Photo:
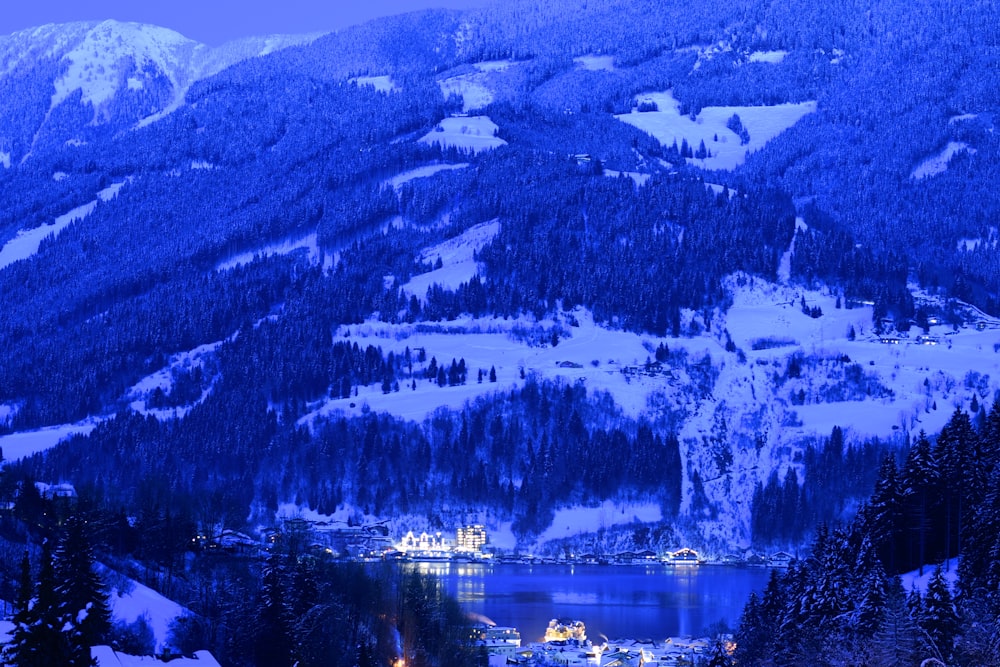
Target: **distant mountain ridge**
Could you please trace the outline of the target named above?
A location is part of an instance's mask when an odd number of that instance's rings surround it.
[[[120,126],[133,122],[147,122],[181,105],[186,92],[194,82],[209,77],[238,62],[311,41],[320,35],[281,35],[240,39],[213,48],[187,38],[170,29],[144,24],[108,20],[100,22],[50,24],[0,37],[0,88],[29,85],[36,90],[51,86],[50,104],[42,110],[42,94],[34,95],[37,107],[29,117],[37,117],[43,111],[44,120],[35,130],[36,135],[54,134],[54,139],[72,140],[75,127],[56,128],[50,119],[59,106],[69,99],[92,110],[91,124]],[[5,117],[0,138],[0,146],[8,143],[11,160],[20,161],[31,147],[15,144],[14,137],[27,135],[32,127],[23,126],[12,132],[9,126],[16,123],[17,118]],[[39,77],[31,76],[44,63],[50,64]]]

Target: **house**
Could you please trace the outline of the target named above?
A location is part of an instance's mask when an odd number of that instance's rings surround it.
[[[41,482],[36,482],[35,485],[40,495],[45,499],[52,500],[57,498],[70,499],[76,499],[77,495],[74,486],[68,483],[52,484],[48,484]]]
[[[514,627],[483,624],[472,628],[472,646],[477,647],[483,647],[489,656],[503,656],[507,658],[515,659],[521,647],[521,637],[519,631]]]
[[[668,554],[665,561],[670,564],[691,565],[697,565],[704,561],[695,550],[688,548],[683,548]]]
[[[768,559],[768,564],[772,567],[787,568],[795,558],[794,556],[785,552],[781,551],[771,555]]]

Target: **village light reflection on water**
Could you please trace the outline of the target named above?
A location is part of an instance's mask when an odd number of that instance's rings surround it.
[[[606,635],[612,639],[629,637],[661,640],[669,636],[701,635],[709,626],[722,621],[734,628],[751,591],[763,591],[768,575],[768,569],[719,566],[673,566],[656,565],[608,566],[576,564],[462,563],[444,562],[407,562],[403,567],[440,578],[466,611],[491,618],[498,624],[518,627],[525,642],[540,640],[552,618],[578,619],[585,622],[590,636]]]

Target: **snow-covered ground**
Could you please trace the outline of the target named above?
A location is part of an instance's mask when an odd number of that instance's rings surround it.
[[[594,54],[574,58],[573,60],[576,65],[583,69],[591,71],[615,71],[615,66],[614,61],[615,59],[613,55],[592,55]]]
[[[216,271],[223,271],[251,263],[259,258],[274,256],[281,256],[290,254],[301,249],[305,249],[311,263],[318,264],[322,258],[324,262],[324,268],[329,269],[333,264],[333,257],[323,253],[319,247],[316,233],[312,232],[302,236],[266,245],[251,251],[247,251],[233,256],[217,264],[215,268]]]
[[[552,523],[538,538],[538,544],[574,536],[584,532],[596,532],[602,529],[635,523],[655,523],[662,519],[661,507],[655,503],[636,504],[618,503],[608,500],[595,507],[579,506],[557,510]]]
[[[29,431],[24,431],[0,436],[0,451],[2,451],[3,460],[17,460],[50,448],[72,435],[89,433],[101,420],[97,418],[92,418],[73,424],[68,424]]]
[[[976,153],[976,149],[969,147],[965,142],[949,142],[941,152],[928,158],[915,168],[911,174],[911,178],[918,180],[937,175],[946,171],[951,160],[955,155],[961,152],[966,151],[972,154]]]
[[[200,368],[205,372],[206,361],[213,356],[223,342],[218,342],[202,345],[191,350],[173,355],[165,367],[143,378],[127,390],[125,398],[133,410],[145,415],[151,415],[161,420],[183,417],[195,404],[164,410],[147,407],[147,401],[157,388],[168,394],[173,386],[173,372],[179,369],[188,370]],[[205,399],[211,389],[204,390],[198,402]]]
[[[406,183],[419,178],[423,178],[431,176],[442,171],[461,169],[468,167],[469,163],[461,163],[453,164],[443,163],[441,164],[427,165],[403,172],[387,180],[385,183],[398,191],[401,186]]]
[[[182,606],[140,583],[130,580],[129,591],[123,594],[117,589],[110,591],[109,600],[114,620],[131,623],[138,619],[141,615],[145,614],[155,637],[157,651],[163,650],[169,638],[169,626],[172,621],[187,612]]]
[[[418,140],[424,143],[431,144],[438,143],[445,147],[450,146],[471,150],[476,153],[506,145],[507,142],[495,135],[499,128],[488,116],[462,116],[443,118],[433,130]]]
[[[53,222],[33,229],[19,231],[15,237],[3,245],[0,249],[0,269],[5,267],[19,260],[28,258],[37,253],[42,241],[49,236],[57,236],[69,225],[90,215],[98,205],[98,201],[107,202],[114,198],[125,183],[124,181],[114,184],[98,192],[96,200],[70,210],[66,213],[55,218]]]
[[[485,83],[486,77],[484,72],[476,72],[452,77],[439,81],[439,86],[445,98],[455,94],[463,99],[463,112],[467,112],[485,107],[492,102],[494,98],[492,90]]]
[[[517,61],[505,60],[483,61],[471,64],[476,71],[465,73],[439,80],[438,84],[445,98],[451,95],[457,95],[463,99],[463,112],[468,112],[485,107],[494,101],[494,91],[491,87],[491,76],[518,64]]]
[[[479,265],[474,258],[474,254],[480,250],[496,236],[499,231],[499,221],[492,221],[471,227],[462,234],[423,251],[420,256],[420,261],[433,263],[440,259],[443,267],[413,277],[402,287],[407,293],[415,295],[423,302],[429,287],[435,283],[450,289],[456,289],[460,284],[469,280],[479,271]]]
[[[780,50],[774,50],[770,51],[757,51],[752,53],[747,57],[747,61],[753,63],[761,63],[778,64],[783,61],[788,54],[788,51]]]
[[[380,92],[395,92],[401,90],[389,75],[381,75],[379,76],[362,76],[349,79],[349,81],[360,86],[370,86]]]
[[[943,577],[954,595],[956,591],[956,584],[958,580],[958,568],[960,559],[956,557],[948,560],[941,564],[927,565],[922,568],[922,572],[918,569],[900,575],[904,591],[908,593],[914,589],[926,595],[928,585],[937,567],[941,566]]]
[[[606,176],[616,178],[623,175],[629,177],[639,186],[645,184],[651,176],[650,174],[637,172],[627,171],[623,172],[614,170],[606,169],[602,172]]]
[[[627,114],[615,115],[618,119],[632,125],[656,138],[661,144],[668,147],[676,143],[679,148],[685,139],[692,150],[696,152],[703,141],[710,156],[704,159],[689,158],[689,162],[706,169],[731,170],[742,164],[748,154],[761,149],[767,142],[795,124],[804,116],[816,111],[816,101],[756,107],[750,106],[706,107],[693,119],[688,115],[680,115],[678,102],[668,91],[641,94],[635,98],[640,102],[654,102],[659,111],[640,112],[636,109]],[[749,143],[741,145],[739,137],[725,126],[734,113],[739,116],[750,137]]]

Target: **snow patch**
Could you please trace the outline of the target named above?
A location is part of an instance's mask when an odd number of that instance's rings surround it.
[[[114,198],[125,182],[118,182],[98,192],[95,200],[75,208],[64,214],[55,218],[53,222],[33,229],[19,231],[16,236],[0,248],[0,269],[20,260],[29,258],[37,253],[42,241],[51,235],[55,237],[72,223],[84,219],[93,212],[99,201],[107,202]]]
[[[979,114],[971,113],[966,113],[953,116],[949,118],[949,124],[953,124],[965,121],[973,120],[977,118]]]
[[[420,261],[427,263],[435,263],[439,258],[442,262],[443,267],[413,277],[403,287],[404,291],[417,297],[423,302],[428,288],[435,283],[450,289],[456,289],[461,283],[466,282],[478,273],[479,265],[473,256],[489,243],[499,232],[500,226],[498,221],[494,220],[470,228],[458,236],[424,250],[420,256]]]
[[[901,580],[904,591],[908,593],[915,589],[925,596],[930,581],[934,574],[936,567],[941,567],[943,577],[950,589],[951,593],[955,594],[958,581],[958,569],[960,558],[955,557],[939,565],[925,565],[922,570],[918,569],[900,575]]]
[[[510,60],[495,60],[493,61],[484,61],[473,63],[473,66],[481,72],[493,72],[504,71],[513,65],[518,64],[518,61]]]
[[[146,614],[155,637],[157,651],[162,651],[169,639],[169,626],[174,619],[186,613],[186,609],[180,605],[141,583],[132,581],[132,591],[122,596],[118,590],[113,590],[109,596],[109,600],[113,616],[117,620],[133,623],[141,615]]]
[[[637,186],[642,186],[648,181],[651,175],[647,173],[634,172],[628,171],[620,171],[605,169],[603,175],[616,178],[623,175],[632,179]]]
[[[222,346],[222,341],[200,345],[192,350],[172,355],[165,367],[141,379],[126,391],[125,400],[129,401],[131,409],[143,415],[151,415],[162,421],[185,416],[193,407],[205,399],[210,391],[211,387],[203,391],[201,397],[191,405],[172,408],[159,409],[147,407],[147,401],[153,392],[159,389],[168,394],[174,385],[172,372],[176,369],[190,370],[194,368],[205,368],[206,362]]]
[[[552,523],[538,538],[539,543],[565,538],[584,533],[595,533],[601,529],[640,522],[645,523],[655,523],[662,520],[662,513],[659,504],[653,503],[636,504],[618,503],[610,500],[606,500],[596,507],[576,506],[556,510]]]
[[[273,243],[254,250],[241,253],[217,264],[215,268],[216,271],[224,271],[251,263],[261,258],[275,256],[284,256],[305,248],[311,263],[318,264],[322,259],[325,269],[331,268],[333,264],[333,258],[324,254],[319,246],[317,233],[313,232],[303,236]]]
[[[936,155],[926,159],[911,173],[910,177],[915,180],[919,180],[937,175],[946,171],[951,160],[956,154],[964,151],[974,155],[977,151],[964,142],[949,142],[943,150]]]
[[[472,64],[476,71],[445,78],[437,82],[445,98],[453,94],[463,98],[463,113],[483,108],[494,101],[494,92],[491,86],[491,75],[501,72],[518,63],[519,61],[503,60],[483,61]]]
[[[403,172],[385,181],[385,183],[391,186],[394,190],[398,191],[402,185],[415,179],[428,177],[442,171],[461,169],[468,167],[469,163],[460,163],[456,164],[444,164],[428,165]]]
[[[581,68],[590,71],[615,71],[615,66],[614,62],[615,58],[613,55],[598,55],[593,54],[574,58],[573,62]]]
[[[17,460],[45,450],[74,435],[87,435],[101,420],[97,418],[89,418],[80,422],[43,428],[38,430],[17,432],[8,435],[0,436],[0,448],[4,460]]]
[[[389,75],[382,75],[378,76],[363,76],[350,78],[349,82],[354,83],[359,86],[372,86],[376,91],[387,93],[400,91],[401,89]]]
[[[4,152],[0,151],[0,164],[5,168],[10,168],[11,164],[11,156],[10,152]]]
[[[453,146],[458,148],[470,150],[477,153],[506,145],[507,142],[494,135],[500,128],[487,116],[465,116],[444,118],[433,130],[419,139],[422,143],[433,144],[437,143],[445,147]]]
[[[780,64],[789,53],[788,51],[780,50],[774,50],[772,51],[757,51],[750,54],[747,59],[747,62],[756,63]]]
[[[748,154],[761,149],[767,142],[795,124],[803,117],[817,110],[816,101],[756,107],[739,106],[723,107],[706,107],[693,119],[688,115],[680,115],[678,101],[668,92],[642,94],[636,97],[637,102],[653,102],[659,111],[640,112],[636,109],[627,114],[615,115],[618,119],[646,132],[668,147],[676,143],[679,148],[685,140],[694,152],[703,141],[710,156],[704,159],[688,158],[690,163],[706,169],[732,170],[744,162]],[[750,137],[749,143],[741,144],[739,137],[725,125],[734,114],[738,114]]]

